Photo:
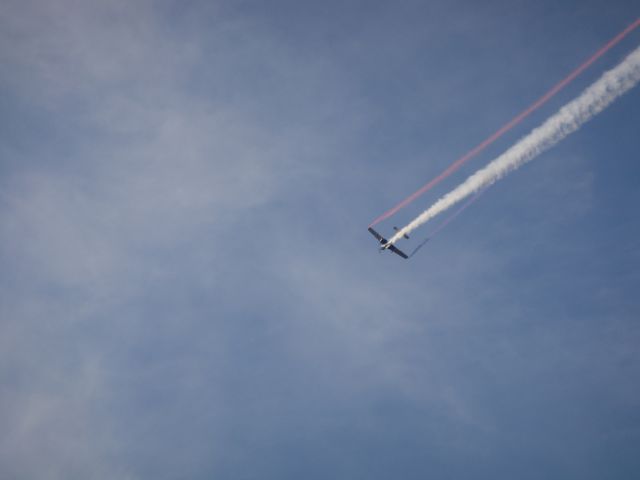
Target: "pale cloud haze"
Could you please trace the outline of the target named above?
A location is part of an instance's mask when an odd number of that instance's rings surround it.
[[[499,127],[639,15],[633,2],[457,2],[330,2],[4,1],[0,9],[0,259],[0,478],[88,479],[207,478],[631,478],[638,473],[640,341],[638,192],[637,133],[640,93],[634,90],[562,144],[498,184],[409,261],[377,254],[366,225]],[[640,33],[634,33],[538,116],[487,151],[432,196],[380,226],[384,233],[412,218],[429,203],[506,148],[637,46]],[[429,225],[415,232],[408,249],[428,235]]]

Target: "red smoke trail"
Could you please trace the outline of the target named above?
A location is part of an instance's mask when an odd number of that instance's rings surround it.
[[[393,215],[398,211],[408,205],[424,193],[456,171],[468,161],[532,113],[543,105],[598,59],[636,28],[640,25],[640,17],[634,23],[630,25],[604,45],[582,64],[522,112],[477,146],[461,157],[454,162],[440,174],[394,207],[375,219],[370,225],[370,227]]]

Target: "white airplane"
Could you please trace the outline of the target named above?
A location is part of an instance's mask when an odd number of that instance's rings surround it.
[[[385,238],[378,233],[373,228],[369,227],[368,230],[379,242],[382,246],[380,248],[381,251],[385,250],[389,250],[395,253],[405,259],[409,258],[407,255],[392,244]],[[409,238],[405,233],[404,238]],[[394,227],[395,230],[398,231],[398,227]]]

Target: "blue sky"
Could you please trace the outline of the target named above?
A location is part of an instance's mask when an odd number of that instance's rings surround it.
[[[365,228],[371,220],[426,182],[532,102],[638,16],[636,2],[308,1],[83,1],[5,0],[0,9],[0,244],[0,476],[4,478],[97,479],[490,478],[632,478],[640,472],[640,322],[640,224],[638,220],[640,89],[633,90],[558,146],[500,182],[408,262],[378,253]],[[557,110],[640,43],[636,31],[550,103],[420,200],[379,226],[386,233],[404,223]],[[405,246],[410,249],[434,227],[427,225]]]

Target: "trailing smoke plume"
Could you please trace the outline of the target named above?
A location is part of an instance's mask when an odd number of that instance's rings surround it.
[[[604,74],[578,97],[563,107],[559,111],[501,155],[471,176],[457,187],[436,201],[433,205],[396,233],[390,240],[392,244],[402,237],[473,193],[489,186],[504,176],[537,156],[580,128],[583,124],[602,111],[616,99],[636,85],[640,80],[640,46],[617,66]]]

